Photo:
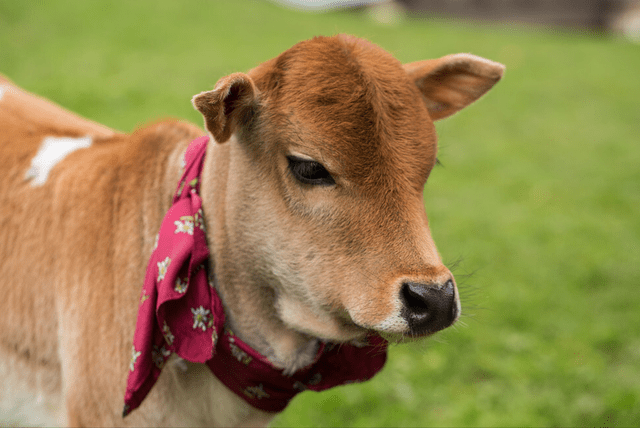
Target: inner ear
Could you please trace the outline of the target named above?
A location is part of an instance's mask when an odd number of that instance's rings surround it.
[[[443,57],[439,59],[420,61],[403,65],[405,70],[418,87],[432,119],[437,120],[450,116],[477,100],[497,83],[503,75],[505,67],[501,64],[470,54],[455,54]]]
[[[219,80],[213,90],[201,93],[193,97],[192,102],[195,108],[204,116],[205,126],[218,143],[226,142],[237,128],[250,120],[257,104],[257,89],[252,79],[244,73],[234,73]]]

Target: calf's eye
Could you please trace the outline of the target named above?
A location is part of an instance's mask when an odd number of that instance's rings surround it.
[[[325,186],[334,185],[335,181],[328,171],[319,163],[315,161],[301,158],[292,155],[287,157],[288,161],[289,169],[295,179],[305,184]]]

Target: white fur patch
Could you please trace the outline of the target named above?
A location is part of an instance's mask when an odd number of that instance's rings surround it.
[[[43,141],[41,146],[38,152],[31,162],[31,166],[25,175],[25,179],[32,179],[31,185],[34,187],[43,185],[46,181],[51,170],[68,155],[74,151],[91,146],[92,142],[92,138],[88,136],[80,138],[62,137],[46,137]]]
[[[8,91],[9,87],[6,85],[0,85],[0,99],[1,101],[3,97],[6,92]]]
[[[393,314],[377,324],[372,328],[375,330],[388,333],[406,333],[410,330],[408,324],[404,318],[398,314]]]
[[[409,325],[402,315],[402,309],[404,305],[398,297],[392,299],[393,309],[390,314],[384,319],[373,326],[373,329],[382,332],[396,334],[403,334],[409,332]]]
[[[63,401],[59,390],[60,386],[57,373],[35,366],[31,360],[27,363],[15,354],[3,352],[0,355],[0,376],[2,387],[0,387],[0,426],[66,426],[64,412],[60,409],[64,408]]]

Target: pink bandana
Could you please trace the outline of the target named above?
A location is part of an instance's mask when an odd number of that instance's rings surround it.
[[[165,363],[173,352],[185,360],[197,363],[206,363],[216,377],[235,393],[257,409],[274,412],[283,410],[296,394],[307,389],[319,391],[343,384],[364,381],[374,376],[383,366],[386,360],[387,341],[372,333],[362,345],[321,343],[314,362],[291,376],[285,376],[265,358],[224,327],[224,313],[222,303],[215,289],[212,275],[207,275],[209,253],[205,236],[199,178],[201,173],[208,140],[206,136],[194,140],[187,149],[185,156],[185,169],[171,206],[163,220],[154,250],[148,265],[140,302],[125,396],[124,417],[139,406],[155,383]]]

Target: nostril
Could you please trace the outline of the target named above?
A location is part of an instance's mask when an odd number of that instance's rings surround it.
[[[423,334],[440,330],[452,324],[455,320],[457,316],[457,306],[455,302],[455,287],[452,280],[449,280],[444,283],[436,284],[428,284],[408,282],[402,284],[401,291],[401,295],[404,305],[403,316],[407,321],[413,334]]]
[[[428,302],[427,289],[424,284],[410,283],[404,283],[402,289],[402,297],[406,306],[414,313],[426,313],[430,308]]]

